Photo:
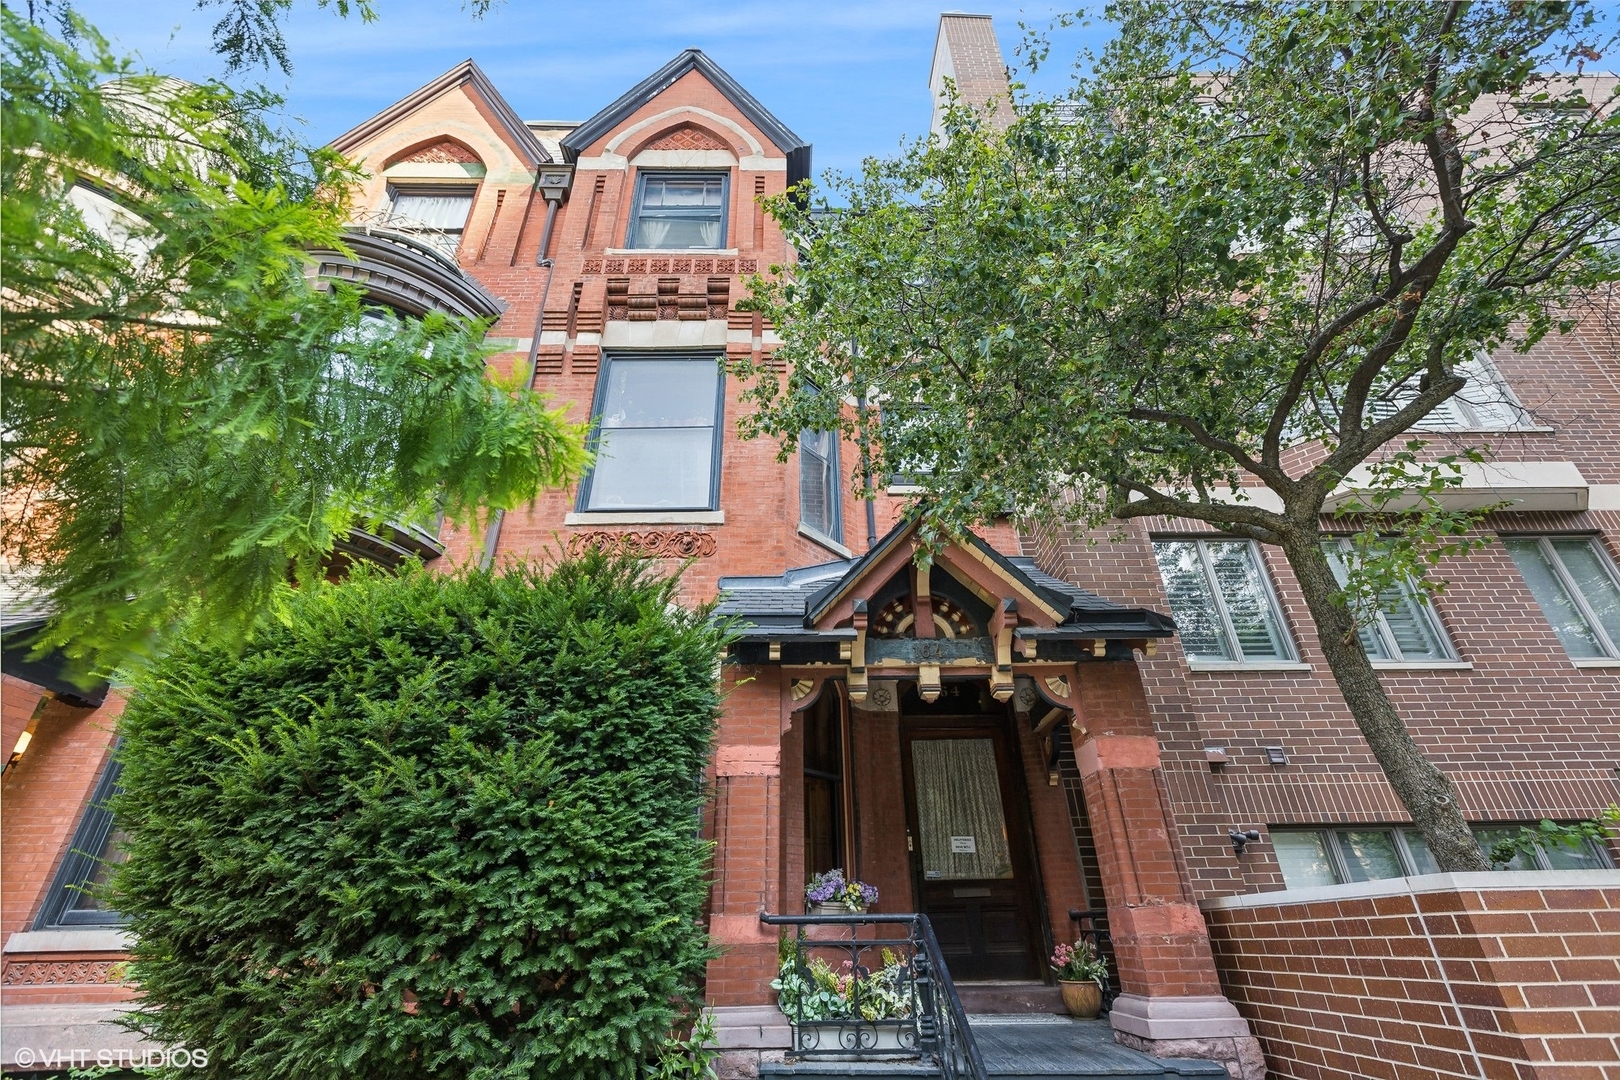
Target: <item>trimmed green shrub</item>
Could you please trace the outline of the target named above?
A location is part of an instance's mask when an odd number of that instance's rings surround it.
[[[710,949],[701,923],[710,848],[698,835],[704,778],[719,702],[715,668],[724,633],[675,603],[675,583],[632,563],[592,555],[549,572],[356,574],[349,582],[288,592],[279,620],[237,651],[190,633],[139,679],[122,723],[123,790],[114,809],[130,840],[111,898],[139,939],[131,969],[149,1005],[137,1022],[157,1040],[207,1050],[207,1067],[185,1069],[186,1078],[427,1078],[634,1077],[656,1058],[682,1011],[690,1008]]]

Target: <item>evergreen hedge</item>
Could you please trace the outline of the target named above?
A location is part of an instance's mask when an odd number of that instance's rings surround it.
[[[279,620],[236,651],[192,631],[140,678],[122,722],[123,791],[114,804],[130,858],[115,877],[113,900],[138,938],[131,970],[148,1003],[137,1022],[158,1041],[208,1050],[208,1066],[183,1070],[186,1078],[426,1078],[635,1077],[692,1001],[710,949],[701,923],[710,848],[698,836],[705,766],[719,705],[715,663],[724,632],[675,604],[675,584],[629,562],[593,556],[542,571],[375,574],[289,593]]]

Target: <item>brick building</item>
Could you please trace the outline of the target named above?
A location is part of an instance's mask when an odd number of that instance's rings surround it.
[[[757,315],[736,310],[748,275],[791,261],[791,247],[757,202],[809,175],[810,147],[699,50],[687,50],[584,122],[523,122],[470,60],[335,140],[372,173],[351,240],[357,259],[321,254],[317,274],[361,282],[376,301],[411,315],[431,308],[493,317],[494,369],[528,379],[602,434],[592,475],[475,535],[355,537],[355,553],[383,557],[402,548],[456,560],[543,560],[597,545],[688,565],[683,596],[695,604],[717,598],[746,628],[721,669],[729,693],[715,757],[709,830],[716,844],[707,993],[734,1070],[769,1066],[791,1039],[772,997],[780,934],[759,915],[802,911],[805,879],[836,866],[880,888],[879,911],[928,913],[953,976],[982,1008],[1051,1009],[1045,956],[1077,932],[1070,911],[1106,912],[1120,989],[1110,1021],[1121,1043],[1164,1056],[1214,1058],[1236,1076],[1551,1076],[1537,1062],[1620,1068],[1613,1015],[1620,1010],[1620,876],[1601,847],[1542,852],[1518,874],[1439,877],[1361,739],[1324,665],[1288,568],[1261,548],[1176,521],[1132,522],[1123,541],[1092,544],[1084,534],[1028,535],[1002,520],[917,566],[901,490],[855,501],[861,448],[810,432],[786,463],[769,442],[738,440],[739,390],[717,361],[770,356],[777,339]],[[1592,329],[1482,361],[1447,431],[1489,431],[1497,457],[1458,496],[1515,502],[1487,523],[1502,541],[1443,570],[1455,584],[1431,604],[1407,593],[1366,639],[1416,740],[1452,777],[1481,833],[1525,821],[1589,818],[1620,795],[1620,361],[1616,340]],[[73,882],[88,882],[113,826],[95,806],[107,784],[117,693],[100,706],[6,676],[5,746],[27,725],[35,741],[6,775],[5,1007],[57,1040],[117,1009],[115,915],[63,915]],[[1005,68],[987,17],[942,16],[930,85],[991,103],[1006,90]],[[1532,978],[1498,962],[1546,953]],[[1387,942],[1427,939],[1420,957]]]

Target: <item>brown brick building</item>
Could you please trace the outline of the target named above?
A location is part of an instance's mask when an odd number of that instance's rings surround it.
[[[352,238],[357,260],[321,255],[318,274],[361,282],[375,301],[409,315],[432,309],[495,317],[496,370],[526,377],[600,432],[600,459],[581,485],[506,516],[486,535],[353,537],[353,555],[538,560],[600,544],[662,560],[689,560],[684,596],[723,603],[748,626],[721,671],[729,692],[713,767],[711,937],[723,950],[706,983],[732,1069],[770,1068],[792,1036],[772,997],[780,933],[759,915],[802,912],[806,878],[836,866],[880,888],[879,912],[926,912],[970,1008],[1052,1008],[1045,957],[1077,933],[1070,911],[1106,912],[1119,989],[1110,1020],[1122,1043],[1165,1056],[1213,1058],[1237,1076],[1539,1076],[1620,1074],[1620,876],[1600,847],[1545,852],[1518,874],[1438,877],[1336,692],[1285,564],[1257,547],[1175,521],[1132,523],[1123,541],[1021,533],[1006,520],[916,566],[900,490],[867,504],[852,497],[861,448],[811,434],[785,463],[771,443],[738,440],[739,390],[717,361],[771,355],[774,329],[737,308],[748,275],[791,261],[791,247],[757,202],[809,175],[811,148],[700,51],[687,50],[585,122],[523,122],[470,60],[339,138],[334,145],[371,171]],[[1366,639],[1414,736],[1453,779],[1480,828],[1592,817],[1620,795],[1620,348],[1591,328],[1522,354],[1480,359],[1471,393],[1437,435],[1487,430],[1498,455],[1458,496],[1515,502],[1487,523],[1501,541],[1443,570],[1454,585],[1430,605],[1406,594]],[[116,981],[117,917],[76,901],[113,830],[95,802],[106,786],[117,703],[76,700],[38,671],[5,677],[5,746],[26,728],[34,741],[5,773],[5,1065],[25,1046],[124,1045],[102,1023],[132,991]],[[942,16],[931,83],[991,101],[1007,83],[988,18]],[[1501,963],[1541,951],[1538,968]]]

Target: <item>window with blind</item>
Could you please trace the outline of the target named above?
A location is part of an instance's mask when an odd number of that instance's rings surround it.
[[[1537,602],[1572,659],[1620,659],[1620,572],[1594,539],[1586,537],[1503,538],[1506,549],[1515,562]]]
[[[1488,357],[1480,355],[1456,364],[1453,371],[1467,379],[1465,387],[1436,407],[1412,428],[1421,431],[1490,431],[1511,430],[1532,425],[1532,418],[1513,394]],[[1368,402],[1367,417],[1369,423],[1387,418],[1414,399],[1418,392],[1419,379],[1415,378]]]
[[[1411,582],[1403,582],[1380,593],[1377,608],[1358,630],[1361,642],[1370,659],[1401,663],[1413,663],[1454,660],[1456,656],[1427,598]],[[1324,541],[1323,549],[1341,587],[1347,582],[1354,555],[1351,541],[1347,538]]]
[[[1294,661],[1295,655],[1280,614],[1280,608],[1264,571],[1256,544],[1246,540],[1155,540],[1153,546],[1182,645],[1190,661],[1239,664]]]
[[[586,511],[656,510],[709,510],[718,509],[720,420],[723,383],[717,356],[610,356],[602,367],[594,413],[597,418],[594,467],[581,486],[579,508]]]
[[[642,171],[639,176],[627,243],[629,248],[681,250],[719,249],[725,247],[729,173]]]
[[[838,439],[836,431],[801,431],[799,442],[800,468],[800,523],[808,529],[837,543],[842,543],[841,488],[838,455]]]

